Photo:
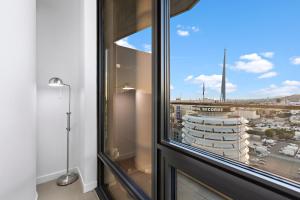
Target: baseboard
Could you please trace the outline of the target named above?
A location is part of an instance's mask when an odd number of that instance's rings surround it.
[[[85,183],[84,180],[82,176],[82,174],[79,168],[77,167],[78,174],[79,174],[82,187],[82,189],[83,193],[84,193],[94,190],[96,187],[97,189],[97,181],[93,181],[88,183]]]
[[[93,191],[96,187],[97,189],[97,181],[94,181],[86,184],[82,182],[83,189],[83,193],[85,193],[91,191]]]
[[[60,176],[66,173],[66,170],[60,170],[62,171],[57,171],[49,174],[37,177],[37,181],[36,179],[37,184],[40,184],[51,181],[56,179]],[[69,170],[75,172],[79,173],[78,172],[78,168],[76,167]]]
[[[97,186],[97,181],[93,181],[88,183],[85,183],[80,170],[78,167],[76,167],[69,170],[78,173],[80,178],[83,193],[85,193],[94,190]],[[66,170],[62,170],[60,171],[54,172],[49,174],[38,177],[36,181],[38,185],[39,184],[40,184],[51,181],[56,179],[60,176],[66,173]]]

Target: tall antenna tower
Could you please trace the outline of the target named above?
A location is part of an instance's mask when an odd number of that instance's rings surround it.
[[[221,93],[221,101],[224,102],[226,101],[226,49],[224,49],[224,54],[223,67],[222,78]]]
[[[205,83],[203,81],[203,94],[202,92],[203,98],[203,102],[205,98]]]

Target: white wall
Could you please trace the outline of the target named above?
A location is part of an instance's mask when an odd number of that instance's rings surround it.
[[[35,111],[36,100],[35,69],[35,16],[36,12],[35,7],[35,0],[9,0],[5,1],[0,1],[0,23],[1,27],[0,38],[0,156],[1,160],[0,165],[0,200],[34,200],[36,197],[36,184],[35,180],[36,174],[36,141],[35,122],[36,118]]]
[[[50,77],[55,76],[61,77],[66,82],[72,85],[71,149],[71,168],[78,167],[80,172],[85,192],[95,188],[97,184],[96,179],[97,160],[96,143],[96,76],[96,0],[38,0],[37,3],[37,39],[38,60],[37,58],[38,71],[37,75],[38,79],[38,105],[37,109],[38,121],[38,161],[37,170],[39,183],[54,179],[62,173],[66,166],[66,141],[65,126],[66,128],[65,114],[67,107],[67,95],[66,90],[61,91],[56,89],[52,89],[47,86],[47,82]]]
[[[38,137],[37,169],[38,183],[44,182],[55,178],[60,175],[66,168],[66,116],[68,101],[68,96],[67,89],[49,88],[47,84],[49,79],[54,76],[60,77],[66,83],[72,85],[71,112],[70,155],[70,169],[79,166],[79,139],[80,129],[79,118],[80,114],[79,109],[80,61],[80,42],[81,38],[80,29],[80,0],[38,0],[37,3],[37,139]]]
[[[97,98],[97,53],[97,23],[96,25],[97,17],[97,9],[96,0],[82,0],[82,34],[83,38],[82,43],[82,49],[83,53],[82,66],[83,66],[82,70],[81,95],[81,116],[80,120],[81,124],[81,136],[80,169],[82,173],[82,177],[84,186],[84,191],[86,192],[93,189],[97,186],[97,116],[97,108],[96,104]]]

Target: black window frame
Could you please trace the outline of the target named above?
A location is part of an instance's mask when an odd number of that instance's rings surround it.
[[[106,188],[104,180],[104,168],[107,167],[122,185],[131,196],[136,199],[141,199],[150,200],[149,196],[130,178],[127,175],[124,171],[105,154],[104,147],[104,136],[105,102],[105,98],[103,94],[105,93],[105,61],[104,38],[103,26],[104,20],[103,12],[104,6],[104,0],[97,0],[97,185],[96,192],[99,197],[103,200],[108,200],[112,198]]]
[[[169,39],[170,23],[170,0],[152,0],[153,19],[152,36],[152,64],[153,102],[152,106],[153,112],[153,135],[152,146],[153,150],[152,159],[152,199],[158,200],[163,199],[176,199],[176,169],[180,170],[187,174],[212,187],[224,194],[234,199],[300,199],[300,185],[296,183],[267,172],[247,166],[238,162],[224,158],[215,154],[179,143],[168,139],[169,126],[170,88],[170,65],[169,60],[170,50]],[[97,47],[98,51],[97,55],[97,81],[98,87],[97,87],[98,151],[98,186],[96,190],[101,199],[110,199],[109,193],[105,190],[104,179],[104,166],[108,167],[128,192],[136,199],[149,199],[149,197],[113,162],[104,153],[104,146],[103,142],[104,130],[103,124],[104,114],[104,95],[102,95],[104,90],[104,71],[103,30],[103,15],[102,17],[103,0],[98,0],[97,13],[98,18],[97,25],[98,36]]]

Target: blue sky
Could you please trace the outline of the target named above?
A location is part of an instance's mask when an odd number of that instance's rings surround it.
[[[261,98],[300,94],[300,0],[229,0],[225,1],[215,0],[201,0],[194,8],[182,14],[171,18],[170,34],[171,38],[171,83],[172,87],[171,98],[196,99],[202,97],[202,83],[206,84],[206,97],[220,99],[220,86],[224,48],[227,48],[227,96],[232,99],[243,98]],[[151,30],[149,28],[119,41],[121,45],[146,51],[151,51]]]

